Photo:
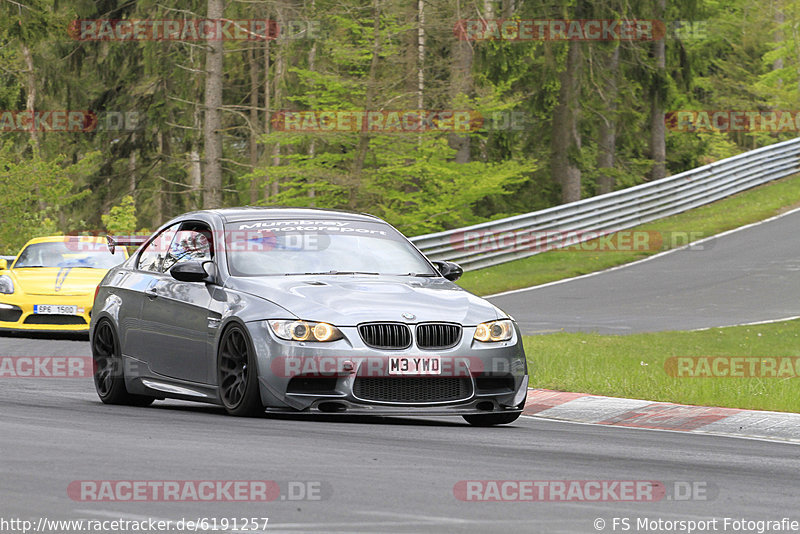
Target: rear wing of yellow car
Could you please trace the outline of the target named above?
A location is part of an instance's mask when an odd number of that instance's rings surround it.
[[[109,250],[113,255],[117,246],[134,246],[138,247],[146,242],[149,236],[131,235],[133,236],[115,236],[107,235],[106,238]]]

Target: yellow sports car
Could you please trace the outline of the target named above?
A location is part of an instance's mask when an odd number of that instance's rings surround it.
[[[109,269],[123,262],[128,257],[125,248],[120,247],[113,253],[108,249],[105,238],[86,236],[53,236],[32,239],[23,248],[9,267],[7,259],[0,259],[0,331],[5,330],[80,332],[88,331],[92,306],[96,288]]]

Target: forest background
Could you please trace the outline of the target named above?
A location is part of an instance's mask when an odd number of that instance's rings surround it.
[[[675,119],[686,111],[785,112],[796,118],[800,88],[800,1],[632,0],[448,0],[191,0],[179,2],[104,0],[0,0],[0,253],[14,254],[29,237],[48,234],[148,231],[176,215],[192,209],[242,205],[291,205],[364,211],[386,219],[407,235],[416,235],[528,212],[654,180],[797,135],[798,124],[787,120],[774,127],[695,127]],[[246,21],[269,21],[263,38],[233,34],[221,39],[120,39],[117,32],[103,34],[102,21],[170,21],[183,27],[208,19],[246,27]],[[466,129],[444,127],[379,129],[321,128],[320,112],[375,111],[388,121],[392,112],[468,112],[474,119]],[[585,21],[591,20],[651,22],[655,38],[562,38],[558,32],[523,38],[512,30],[528,21]],[[79,111],[92,118],[81,128],[64,128],[43,112]],[[29,129],[18,118],[41,115],[46,126]]]

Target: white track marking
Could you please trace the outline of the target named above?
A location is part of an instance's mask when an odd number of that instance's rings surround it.
[[[524,288],[507,291],[481,297],[486,299],[539,289],[578,280],[617,270],[626,268],[662,257],[669,254],[690,248],[711,240],[726,236],[730,234],[761,225],[795,213],[800,212],[800,208],[794,209],[767,219],[736,228],[695,241],[683,246],[665,251],[633,262],[627,263],[602,270],[582,275]]]

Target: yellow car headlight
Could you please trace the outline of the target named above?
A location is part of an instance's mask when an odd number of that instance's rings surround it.
[[[513,335],[513,322],[509,319],[503,319],[479,324],[476,328],[474,339],[483,342],[493,342],[506,341],[511,339]]]
[[[339,329],[334,326],[327,323],[298,320],[270,320],[269,324],[273,332],[281,339],[293,341],[306,341],[327,342],[342,339],[343,335]]]
[[[10,276],[6,275],[0,275],[0,294],[14,294],[14,286],[13,281]]]

